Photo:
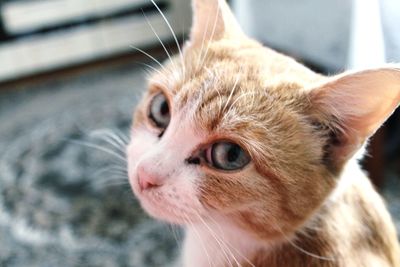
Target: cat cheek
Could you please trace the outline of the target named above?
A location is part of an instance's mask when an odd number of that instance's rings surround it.
[[[216,175],[206,175],[199,186],[199,190],[200,194],[199,198],[202,204],[216,210],[220,210],[221,211],[233,207],[238,200],[241,200],[245,191],[240,185],[240,183],[236,183],[233,179],[226,178]]]
[[[151,149],[154,144],[158,141],[157,134],[145,128],[139,128],[133,130],[131,135],[130,142],[128,145],[127,150],[127,156],[132,159],[136,160],[147,151]]]

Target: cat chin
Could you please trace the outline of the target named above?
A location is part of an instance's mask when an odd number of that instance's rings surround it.
[[[156,219],[168,222],[169,223],[181,225],[186,225],[188,220],[192,215],[184,211],[177,207],[174,207],[165,201],[156,200],[149,197],[142,197],[139,199],[143,209],[151,216]]]

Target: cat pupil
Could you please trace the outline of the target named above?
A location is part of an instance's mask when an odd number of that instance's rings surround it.
[[[160,112],[162,116],[168,115],[169,113],[169,109],[167,101],[163,101],[160,108]]]
[[[227,160],[230,162],[235,162],[238,158],[240,151],[238,147],[236,146],[231,146],[229,149],[229,150],[227,154]]]

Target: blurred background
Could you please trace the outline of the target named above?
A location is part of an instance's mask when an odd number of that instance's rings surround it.
[[[155,5],[149,0],[2,0],[0,4],[0,266],[12,267],[33,266],[166,266],[176,257],[182,235],[179,228],[154,221],[142,212],[127,183],[123,146],[127,141],[132,111],[146,85],[146,73],[157,65],[152,58],[161,61],[167,57],[160,43],[160,39],[169,51],[176,52],[177,48],[170,29],[158,10],[163,12],[180,44],[187,38],[191,23],[190,0],[157,0]],[[326,74],[334,74],[344,70],[376,66],[385,62],[400,62],[400,2],[396,0],[303,0],[236,0],[230,2],[245,32],[271,47],[294,57],[316,71]],[[363,163],[375,185],[383,194],[400,231],[400,113],[399,109],[371,140],[367,156]]]

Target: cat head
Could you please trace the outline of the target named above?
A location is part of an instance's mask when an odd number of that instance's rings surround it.
[[[326,199],[334,189],[345,164],[396,108],[400,100],[400,70],[390,67],[325,77],[315,73],[290,58],[265,47],[244,35],[224,1],[210,0],[193,0],[194,18],[190,38],[184,46],[181,54],[174,57],[154,72],[149,79],[148,90],[135,111],[130,143],[127,149],[129,178],[133,190],[145,210],[154,217],[174,223],[183,224],[198,223],[205,220],[222,218],[260,238],[278,238],[292,232],[305,222]]]

